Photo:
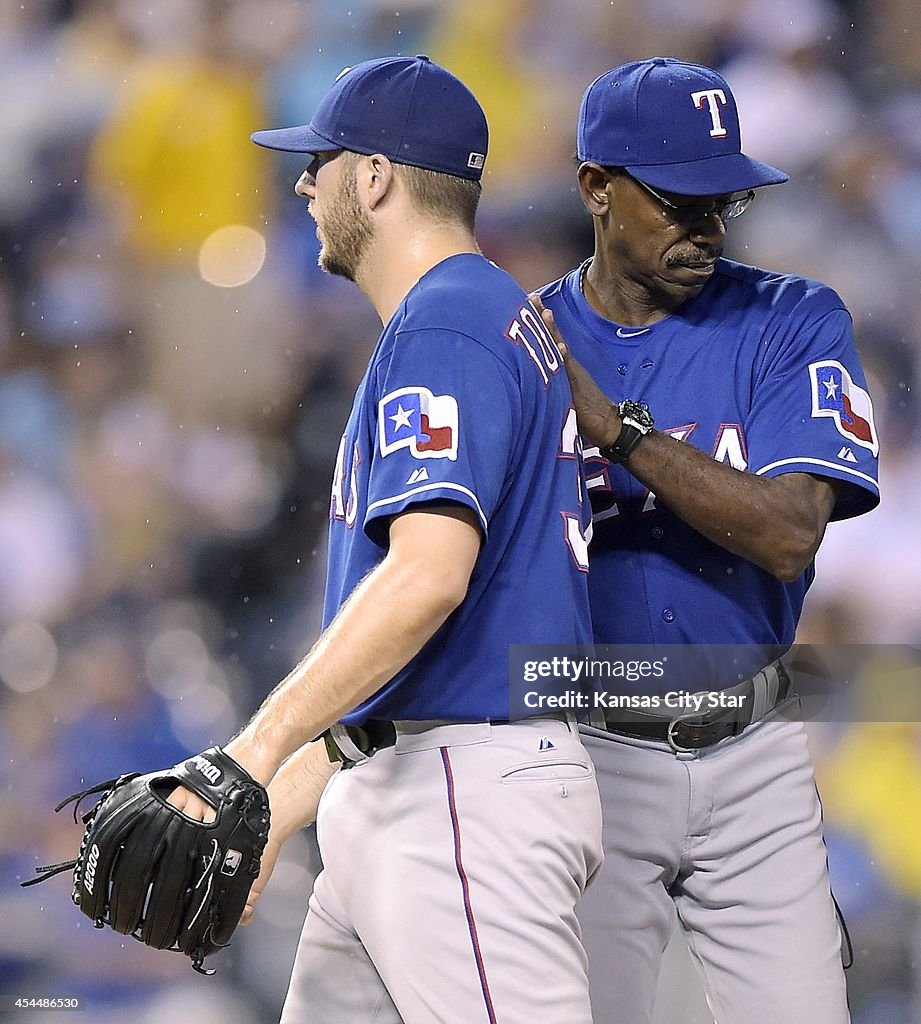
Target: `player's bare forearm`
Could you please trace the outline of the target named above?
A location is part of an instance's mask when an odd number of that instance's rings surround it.
[[[627,464],[631,473],[685,522],[719,546],[750,561],[783,581],[795,580],[811,562],[822,539],[834,504],[837,483],[799,472],[772,478],[757,476],[716,461],[704,453],[665,434],[653,431],[636,447]]]
[[[407,513],[393,521],[388,555],[358,586],[310,652],[269,696],[246,728],[225,749],[243,764],[255,778],[268,782],[287,757],[317,736],[385,684],[413,658],[463,600],[480,545],[480,530],[474,513],[453,506],[449,511],[434,509]]]
[[[320,739],[304,745],[288,757],[276,773],[268,787],[271,813],[271,840],[281,845],[294,834],[315,821],[320,798],[327,783],[338,767],[330,763],[325,745]]]

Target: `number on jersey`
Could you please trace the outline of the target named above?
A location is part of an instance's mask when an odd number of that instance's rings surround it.
[[[564,419],[561,435],[561,444],[558,458],[576,461],[576,480],[580,514],[576,515],[570,512],[562,511],[565,539],[577,568],[583,572],[589,572],[589,560],[588,547],[592,533],[592,525],[590,521],[583,530],[581,510],[588,496],[583,496],[584,478],[582,446],[577,424],[575,409],[570,405]]]
[[[347,435],[342,434],[336,460],[331,491],[330,519],[344,521],[349,528],[353,527],[356,522],[358,498],[358,469],[360,458],[358,443],[354,444],[352,455],[349,481],[348,496],[345,495],[345,467]]]

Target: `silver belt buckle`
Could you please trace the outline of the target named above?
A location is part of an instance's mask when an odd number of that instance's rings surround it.
[[[671,720],[668,725],[667,734],[667,740],[672,749],[679,753],[691,753],[699,749],[698,747],[686,747],[681,745],[676,738],[675,733],[680,724],[691,719],[693,715],[686,715]]]

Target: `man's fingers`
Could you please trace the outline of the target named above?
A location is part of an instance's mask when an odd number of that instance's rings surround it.
[[[246,904],[239,923],[244,926],[250,924],[253,919],[255,907],[262,893],[264,885],[259,886],[260,878],[254,884],[247,898]]]
[[[552,311],[548,309],[543,309],[540,314],[545,325],[553,338],[554,342],[565,362],[568,364],[569,360],[569,351],[567,345],[563,340],[555,321],[554,315]]]
[[[197,795],[183,786],[178,786],[170,795],[168,799],[169,803],[188,817],[196,821],[207,823],[213,822],[216,818],[216,812],[211,806]]]
[[[251,889],[240,921],[240,925],[246,925],[250,923],[253,917],[255,907],[270,879],[275,868],[280,851],[280,846],[272,842],[271,837],[269,843],[262,854],[260,872]]]
[[[250,924],[253,919],[255,907],[262,893],[264,886],[263,879],[260,877],[254,884],[248,896],[244,910],[239,923],[244,926]],[[262,885],[258,884],[263,881]]]
[[[552,311],[544,307],[538,294],[532,292],[528,298],[543,321],[562,356],[572,391],[580,432],[590,443],[604,446],[612,443],[618,436],[621,424],[616,409],[588,372],[570,353],[559,331]]]
[[[529,294],[529,300],[540,316],[544,324],[547,328],[553,340],[564,360],[568,362],[569,356],[568,348],[563,340],[555,321],[554,315],[552,311],[544,306],[538,293],[534,292]]]
[[[184,812],[188,803],[188,799],[192,795],[188,790],[183,787],[179,786],[172,792],[168,798],[168,802],[179,810]]]

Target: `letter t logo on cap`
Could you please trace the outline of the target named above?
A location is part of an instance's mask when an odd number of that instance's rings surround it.
[[[727,101],[724,91],[720,89],[709,89],[691,93],[691,98],[696,108],[703,110],[705,103],[710,113],[712,125],[709,136],[716,138],[726,137],[728,133],[721,120],[718,101],[725,105]]]

